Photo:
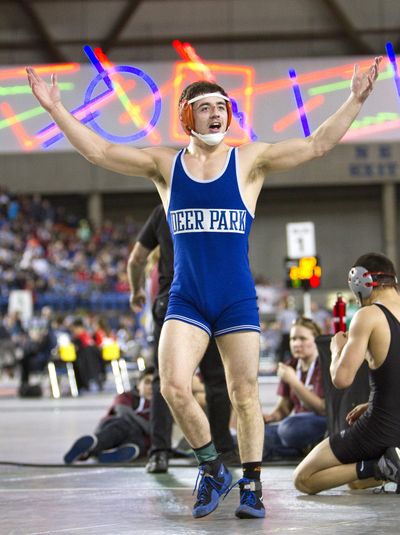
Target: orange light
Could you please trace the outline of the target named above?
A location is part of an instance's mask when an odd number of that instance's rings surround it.
[[[352,64],[345,64],[345,65],[317,71],[313,71],[308,73],[297,75],[297,84],[311,84],[323,80],[336,77],[341,77],[346,79],[350,79],[353,73],[354,65]],[[284,78],[260,84],[254,86],[254,93],[259,94],[273,92],[291,88],[291,80],[288,78]],[[358,63],[361,70],[369,67],[371,63],[370,60],[365,60]],[[383,68],[389,60],[382,59],[381,66]]]
[[[0,106],[1,112],[8,121],[10,121],[10,126],[12,130],[19,142],[23,149],[28,151],[33,149],[37,145],[36,141],[28,136],[24,128],[21,123],[16,117],[15,113],[11,107],[8,102],[3,102]]]
[[[40,74],[59,73],[67,73],[76,72],[80,70],[80,65],[77,63],[67,63],[63,64],[58,64],[39,66],[34,66],[35,70]],[[26,78],[27,75],[25,67],[17,67],[19,68],[0,70],[0,79],[3,80],[11,78]]]

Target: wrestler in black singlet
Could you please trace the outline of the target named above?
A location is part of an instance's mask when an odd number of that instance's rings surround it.
[[[369,408],[352,426],[330,437],[330,445],[334,454],[341,463],[347,464],[363,460],[376,459],[380,457],[388,447],[400,446],[400,323],[388,309],[381,304],[375,303],[385,315],[390,329],[390,344],[386,358],[379,368],[369,371],[371,391],[369,401]]]

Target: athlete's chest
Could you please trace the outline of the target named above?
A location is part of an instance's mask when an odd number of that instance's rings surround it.
[[[205,159],[203,158],[197,158],[191,155],[187,154],[182,155],[182,166],[189,176],[199,181],[208,181],[213,180],[221,176],[225,172],[228,162],[228,153],[225,152],[213,157]]]

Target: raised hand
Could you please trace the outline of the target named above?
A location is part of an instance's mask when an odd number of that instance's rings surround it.
[[[360,73],[359,65],[355,63],[353,75],[351,82],[351,90],[354,95],[358,98],[360,102],[364,102],[371,92],[373,90],[374,84],[379,74],[379,66],[383,58],[380,56],[375,58],[374,63],[369,67],[368,71],[364,73]]]
[[[26,70],[29,84],[32,90],[32,92],[44,109],[49,112],[61,101],[59,88],[57,84],[57,79],[54,73],[51,76],[51,85],[47,84],[32,67],[27,67]]]

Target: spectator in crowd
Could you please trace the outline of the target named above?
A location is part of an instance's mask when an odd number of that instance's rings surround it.
[[[298,314],[295,306],[295,302],[293,297],[289,295],[285,295],[280,301],[276,318],[279,330],[281,331],[281,339],[277,354],[277,362],[286,362],[290,357],[290,346],[289,342],[290,336],[290,331],[293,322],[297,318]]]
[[[333,330],[332,318],[332,314],[324,307],[320,305],[315,301],[311,301],[311,318],[321,329],[322,334],[332,334]]]
[[[105,377],[104,363],[102,359],[100,350],[95,344],[91,335],[82,318],[76,318],[71,325],[72,340],[75,346],[77,355],[76,361],[74,361],[74,369],[79,390],[90,390],[94,388],[102,391]]]
[[[278,366],[277,373],[280,379],[278,390],[279,399],[273,410],[269,413],[264,415],[265,427],[265,436],[263,460],[266,461],[278,458],[292,457],[296,458],[304,455],[306,449],[322,440],[326,431],[325,404],[321,371],[315,338],[321,334],[321,328],[312,320],[305,317],[300,317],[294,321],[290,330],[290,347],[292,358],[287,364],[281,362]]]
[[[50,318],[51,310],[45,308],[44,315],[38,318],[36,325],[31,325],[29,329],[25,330],[23,336],[21,345],[23,353],[20,361],[21,371],[21,380],[19,390],[20,396],[41,395],[40,387],[37,387],[37,393],[31,388],[30,381],[30,377],[33,372],[43,372],[46,368],[47,364],[51,358],[52,350],[56,347],[57,343]]]

